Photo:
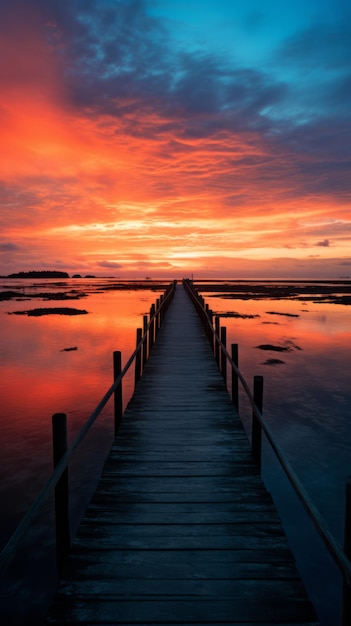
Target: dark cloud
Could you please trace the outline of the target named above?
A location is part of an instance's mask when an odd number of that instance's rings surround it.
[[[273,104],[278,106],[285,88],[270,77],[253,69],[224,64],[222,59],[206,52],[181,52],[172,46],[172,33],[167,31],[162,20],[150,16],[147,11],[147,3],[142,0],[100,0],[75,0],[63,3],[56,0],[35,0],[34,5],[44,13],[47,37],[63,68],[63,76],[71,104],[92,115],[100,112],[118,116],[140,114],[141,107],[145,110],[150,109],[168,118],[173,118],[174,124],[184,124],[186,134],[190,134],[190,126],[196,135],[204,135],[216,131],[219,126],[230,128],[257,128],[265,124],[263,109]],[[2,0],[0,6],[8,3]]]
[[[308,28],[300,31],[293,37],[283,43],[272,60],[273,65],[285,73],[290,86],[288,96],[294,116],[300,121],[317,117],[327,117],[334,115],[350,121],[351,97],[351,45],[351,10],[327,23],[315,23]]]
[[[277,150],[281,150],[290,155],[290,159],[294,169],[296,183],[300,185],[309,193],[322,193],[343,199],[347,198],[351,191],[351,179],[349,175],[351,164],[351,124],[337,117],[330,116],[317,118],[308,123],[279,127],[279,131],[273,139]]]
[[[329,92],[327,96],[327,100],[334,109],[339,109],[344,110],[346,104],[351,106],[351,60],[349,73],[345,73],[342,77],[334,80],[333,90],[332,88]],[[349,113],[350,109],[349,110],[344,112]]]
[[[21,249],[17,245],[11,242],[6,242],[8,243],[0,243],[0,252],[10,252],[15,251]]]
[[[307,29],[302,30],[289,40],[284,43],[279,50],[279,62],[288,66],[294,65],[303,67],[306,72],[320,70],[330,72],[343,70],[350,71],[351,59],[351,48],[350,44],[351,36],[351,24],[350,20],[351,14],[347,15],[345,14],[344,18],[334,20],[329,23],[315,23]]]
[[[330,242],[329,239],[324,239],[324,240],[317,242],[317,244],[315,245],[322,247],[328,247],[330,246]]]
[[[112,269],[119,269],[123,267],[124,266],[116,262],[110,261],[101,261],[96,264],[100,267]]]
[[[109,108],[111,104],[111,98],[122,102],[126,98],[137,98],[151,94],[160,89],[166,77],[166,66],[170,67],[170,53],[165,32],[161,22],[148,15],[143,0],[97,1],[78,0],[68,3],[41,0],[50,28],[51,43],[58,55],[63,56],[65,63],[65,79],[70,92],[73,104],[86,107],[97,106]]]

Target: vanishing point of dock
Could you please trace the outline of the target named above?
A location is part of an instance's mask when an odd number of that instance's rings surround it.
[[[317,624],[317,619],[298,574],[281,523],[270,496],[263,483],[240,419],[228,393],[197,312],[182,285],[178,285],[149,358],[126,410],[96,491],[82,521],[63,570],[60,583],[47,618],[47,624],[134,625],[243,625],[273,624],[277,626]]]

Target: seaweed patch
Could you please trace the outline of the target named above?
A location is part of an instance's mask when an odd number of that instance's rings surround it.
[[[266,314],[273,315],[278,315],[283,316],[296,318],[300,317],[299,314],[287,313],[271,311],[267,311]]]
[[[214,313],[220,317],[227,318],[231,318],[250,319],[258,318],[261,316],[258,314],[242,314],[238,312],[233,311],[229,311],[227,312],[219,313]]]
[[[282,346],[270,344],[262,344],[255,347],[261,350],[283,352],[287,352],[292,351],[292,347],[288,346]]]
[[[270,358],[263,362],[262,365],[276,365],[285,364],[285,361],[283,361],[279,359]]]

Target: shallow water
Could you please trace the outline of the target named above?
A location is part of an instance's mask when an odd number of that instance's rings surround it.
[[[281,447],[310,496],[323,516],[336,539],[343,545],[344,505],[345,480],[351,473],[351,385],[350,356],[351,338],[351,307],[324,302],[302,301],[287,299],[228,299],[227,294],[221,298],[202,290],[202,294],[215,314],[234,312],[247,317],[220,317],[221,326],[227,327],[227,347],[234,343],[239,343],[239,368],[252,389],[253,375],[262,375],[264,379],[263,413]],[[263,461],[263,477],[275,500],[309,594],[318,610],[322,626],[329,626],[340,623],[340,576],[288,482],[283,476],[279,466],[266,446]],[[242,392],[240,396],[240,412],[249,434],[251,426],[251,410]],[[285,351],[261,350],[260,344],[289,349]],[[274,365],[266,362],[273,358],[283,362]]]
[[[134,350],[137,326],[142,327],[142,319],[162,292],[152,291],[147,283],[142,290],[135,290],[133,284],[118,290],[105,289],[118,281],[18,281],[1,279],[0,291],[11,289],[25,293],[30,300],[0,302],[1,335],[0,340],[1,448],[0,465],[2,514],[0,518],[0,540],[3,545],[44,484],[52,466],[51,441],[51,415],[56,412],[67,412],[70,442],[112,382],[112,351],[121,349],[123,364]],[[264,376],[264,414],[295,470],[336,537],[342,543],[345,478],[351,473],[351,377],[349,362],[351,340],[350,307],[337,304],[289,299],[262,299],[217,297],[203,290],[205,299],[216,314],[236,312],[249,318],[222,317],[221,324],[227,326],[227,344],[239,343],[239,367],[248,382],[257,374]],[[264,447],[263,476],[276,501],[310,596],[320,612],[323,626],[338,624],[340,597],[340,580],[304,512],[269,451]],[[32,532],[25,547],[11,569],[8,579],[6,623],[27,623],[28,615],[39,619],[55,581],[53,564],[52,503],[49,503]],[[110,402],[94,426],[70,467],[73,514],[73,527],[77,524],[93,489],[112,439],[112,406]],[[29,317],[7,313],[43,307],[72,307],[89,311],[87,315]],[[31,296],[45,292],[67,292],[73,290],[88,295],[77,300],[48,300]],[[251,412],[241,393],[240,412],[249,433]],[[133,375],[132,371],[124,387],[124,404],[132,392]],[[289,349],[284,351],[263,350],[257,347],[263,344]],[[284,361],[278,365],[266,364],[272,358]],[[44,566],[51,573],[43,577]]]
[[[0,291],[14,290],[24,292],[29,299],[0,301],[1,334],[0,339],[0,390],[1,404],[0,427],[1,452],[0,459],[0,498],[2,503],[0,521],[0,544],[4,545],[44,485],[52,470],[51,418],[53,413],[62,412],[67,414],[69,444],[73,439],[113,382],[113,350],[122,351],[123,367],[136,346],[136,328],[143,326],[143,315],[150,313],[150,307],[164,290],[153,290],[146,284],[144,288],[136,290],[134,283],[123,285],[123,289],[99,289],[112,286],[116,281],[96,281],[90,284],[83,280],[55,281],[1,280]],[[45,509],[30,535],[24,549],[14,563],[5,580],[5,595],[2,602],[6,623],[31,623],[26,621],[39,619],[55,580],[53,544],[52,501]],[[110,400],[70,464],[72,516],[73,531],[85,509],[95,485],[113,437],[113,404]],[[88,314],[71,316],[53,315],[30,317],[12,313],[42,307],[67,307],[87,310]],[[88,296],[77,300],[48,300],[31,296],[40,293],[69,292],[73,289]],[[125,407],[132,392],[134,375],[132,367],[123,382],[123,399]],[[43,574],[44,569],[49,570],[49,575]]]

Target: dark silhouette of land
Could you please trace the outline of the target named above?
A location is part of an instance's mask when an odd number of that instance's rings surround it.
[[[61,271],[44,270],[42,271],[22,271],[17,273],[9,274],[6,278],[21,278],[19,279],[26,278],[69,278],[69,273]]]

